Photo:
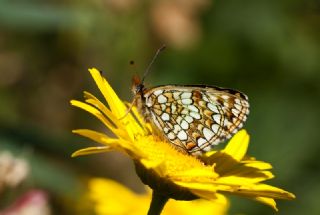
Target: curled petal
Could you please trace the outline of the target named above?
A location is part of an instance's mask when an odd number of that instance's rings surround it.
[[[75,151],[75,152],[70,156],[75,157],[86,155],[101,153],[112,151],[112,148],[108,146],[99,146],[97,147],[89,147]]]

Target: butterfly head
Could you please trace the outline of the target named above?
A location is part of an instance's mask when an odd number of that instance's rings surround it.
[[[144,89],[144,84],[143,84],[138,76],[134,76],[132,80],[132,91],[134,95],[141,95]]]

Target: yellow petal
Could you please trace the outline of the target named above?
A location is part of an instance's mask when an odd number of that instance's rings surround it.
[[[183,171],[177,171],[177,172],[170,175],[173,180],[180,181],[198,181],[202,183],[210,183],[216,179],[219,175],[217,173],[213,172],[211,168],[205,168],[201,167],[203,168],[197,168],[187,169]]]
[[[102,153],[107,152],[112,150],[112,148],[108,146],[99,146],[97,147],[89,147],[78,150],[74,152],[71,156],[74,157],[86,155],[93,154]]]
[[[246,186],[242,186],[237,190],[237,194],[240,194],[245,196],[268,197],[266,198],[280,199],[291,200],[295,198],[295,195],[282,189],[272,186],[265,184],[255,184],[257,185]]]
[[[85,103],[75,100],[71,100],[71,104],[74,106],[78,107],[90,113],[100,120],[103,124],[115,134],[119,136],[125,136],[125,133],[121,130],[117,129],[100,111],[94,107]]]
[[[112,123],[116,125],[117,128],[125,129],[123,125],[113,114],[101,101],[94,96],[88,92],[86,92],[85,90],[84,95],[86,99],[85,101],[89,104],[95,107],[99,110],[106,116],[109,118]]]
[[[245,129],[243,129],[236,133],[227,145],[223,151],[224,152],[227,154],[228,154],[238,161],[242,160],[245,155],[246,154],[249,142],[249,136]]]
[[[136,121],[130,113],[127,114],[127,109],[123,102],[121,101],[107,81],[103,78],[98,70],[94,68],[90,69],[89,70],[89,71],[98,87],[101,92],[108,103],[109,106],[113,116],[113,122],[117,121],[125,126],[127,133],[133,141],[133,139],[138,134],[144,134],[144,132]]]
[[[247,160],[249,161],[243,161],[241,162],[245,164],[245,166],[250,167],[256,168],[262,170],[267,170],[272,169],[272,165],[269,163],[265,163],[267,162],[252,160],[254,161]]]
[[[253,184],[261,182],[266,180],[270,178],[270,176],[266,174],[263,173],[259,174],[243,175],[241,177],[240,173],[239,176],[237,175],[223,176],[218,178],[215,182],[216,183],[232,185],[242,185]],[[251,176],[253,177],[250,177]]]
[[[120,99],[118,97],[107,81],[102,77],[100,71],[94,68],[90,69],[89,70],[89,71],[93,78],[96,84],[106,100],[107,101],[112,112],[118,119],[122,117],[123,117],[126,112],[126,108],[127,109]]]
[[[137,215],[146,214],[149,205],[150,197],[146,195],[139,195],[135,194],[131,191],[125,187],[118,183],[114,181],[100,178],[96,178],[89,181],[90,197],[95,203],[95,210],[97,215],[124,215],[128,214]]]
[[[210,215],[208,214],[215,215],[222,215],[227,214],[227,211],[229,207],[229,203],[226,197],[222,195],[217,195],[217,198],[213,201],[202,200],[186,201],[181,201],[169,200],[169,201],[165,207],[161,214],[166,215],[173,215],[177,214],[177,215],[181,214],[186,215]]]
[[[275,200],[271,198],[261,197],[254,197],[256,198],[251,198],[266,205],[271,207],[276,211],[278,211],[278,209],[277,209]]]
[[[139,215],[146,214],[151,200],[151,192],[139,195],[134,193],[125,187],[115,181],[99,178],[89,180],[90,197],[95,205],[95,210],[97,215],[128,215],[126,214],[135,215]],[[226,214],[229,207],[229,203],[226,197],[218,193],[213,201],[200,200],[190,201],[181,201],[169,200],[161,214],[164,215],[173,215],[177,214],[190,215],[200,215],[207,214],[222,215]]]
[[[88,129],[75,129],[77,130],[73,130],[72,132],[88,138],[98,143],[105,144],[111,144],[115,142],[113,141],[119,141],[119,139],[114,139],[110,137],[103,133],[95,131]],[[105,141],[110,141],[110,143],[108,142]]]

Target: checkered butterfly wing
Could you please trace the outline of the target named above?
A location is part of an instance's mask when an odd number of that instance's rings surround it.
[[[211,86],[199,86],[195,85],[189,86],[184,86],[166,85],[145,90],[143,96],[145,100],[145,104],[146,112],[150,120],[163,135],[172,143],[187,152],[196,155],[201,155],[203,152],[211,150],[213,146],[230,137],[238,131],[243,125],[243,123],[246,119],[249,112],[249,105],[247,96],[240,92],[235,90],[227,89]]]

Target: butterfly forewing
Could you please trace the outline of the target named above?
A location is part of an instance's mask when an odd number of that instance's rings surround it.
[[[172,143],[188,153],[195,154],[201,154],[205,151],[209,151],[213,146],[226,139],[229,138],[241,128],[249,112],[249,105],[246,96],[241,92],[229,89],[225,89],[212,86],[199,86],[195,85],[189,86],[166,85],[144,90],[143,95],[145,113],[149,119],[166,138]]]

